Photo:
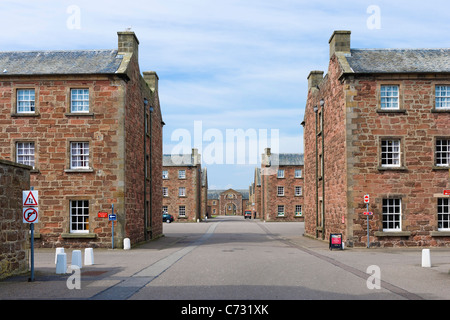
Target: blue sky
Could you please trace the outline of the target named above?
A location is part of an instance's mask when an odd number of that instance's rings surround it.
[[[279,151],[285,153],[303,153],[302,121],[307,92],[307,76],[311,70],[327,70],[329,55],[328,40],[334,30],[352,30],[352,48],[449,48],[450,44],[447,32],[450,28],[450,4],[446,1],[369,1],[231,0],[224,1],[206,0],[85,1],[69,0],[1,0],[0,39],[0,51],[22,50],[83,49],[112,49],[117,47],[117,32],[130,27],[140,40],[139,56],[141,71],[156,71],[160,77],[159,90],[164,122],[164,153],[169,153],[181,144],[179,140],[173,141],[172,135],[180,130],[191,134],[190,147],[206,147],[212,143],[203,140],[205,132],[220,132],[225,140],[227,130],[249,130],[259,133],[265,130],[270,137],[277,132],[279,136]],[[247,188],[252,183],[254,168],[260,164],[249,160],[243,164],[225,164],[203,163],[208,168],[209,188]],[[194,142],[194,123],[202,123],[201,146]],[[258,159],[263,151],[262,139],[258,134]],[[224,158],[226,152],[224,140]]]

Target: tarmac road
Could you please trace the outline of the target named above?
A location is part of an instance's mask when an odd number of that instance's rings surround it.
[[[94,265],[81,267],[81,276],[76,279],[82,288],[69,289],[71,283],[75,284],[74,274],[55,275],[55,250],[45,249],[35,249],[35,282],[27,282],[28,276],[19,276],[0,281],[0,300],[36,299],[57,300],[75,299],[80,300],[166,300],[202,301],[228,300],[232,301],[323,300],[450,300],[450,248],[431,248],[431,268],[421,268],[421,248],[382,249],[350,248],[343,250],[329,250],[328,243],[303,237],[303,223],[263,222],[256,220],[246,220],[242,217],[219,217],[200,223],[178,223],[164,224],[164,237],[129,250],[94,249]],[[71,257],[70,250],[66,250],[69,266]]]

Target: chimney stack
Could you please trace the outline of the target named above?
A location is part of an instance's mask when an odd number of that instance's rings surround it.
[[[138,52],[139,42],[134,32],[132,31],[126,30],[128,31],[118,32],[118,52],[121,53],[132,53],[138,60]]]
[[[143,72],[143,76],[145,81],[149,87],[152,91],[153,92],[158,91],[158,86],[159,78],[156,72],[152,71],[147,71],[149,72]]]
[[[311,71],[307,79],[308,79],[308,90],[312,89],[310,88],[315,88],[318,86],[319,86],[323,79],[323,76],[324,72],[322,71]]]
[[[345,53],[349,54],[350,53],[350,49],[351,31],[334,31],[334,32],[329,41],[330,49],[330,59],[336,53]]]

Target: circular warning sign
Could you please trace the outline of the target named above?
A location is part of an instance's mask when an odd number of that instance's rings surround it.
[[[38,208],[28,207],[30,208],[23,208],[23,222],[26,223],[37,223],[38,221]]]

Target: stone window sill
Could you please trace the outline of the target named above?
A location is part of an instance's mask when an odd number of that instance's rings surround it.
[[[377,231],[379,232],[375,232],[375,236],[380,237],[407,237],[411,236],[411,232],[409,231]]]
[[[64,239],[92,239],[97,238],[97,234],[93,233],[64,233],[60,236]]]
[[[40,113],[13,113],[12,112],[11,117],[40,117]]]
[[[405,114],[407,113],[406,109],[377,109],[376,112],[380,114],[384,114],[399,113]]]
[[[432,237],[450,237],[450,231],[432,231],[431,234]]]
[[[66,173],[92,173],[95,171],[91,168],[89,169],[67,169],[63,171]]]
[[[96,115],[93,113],[66,113],[63,115],[68,116],[81,116],[92,117]]]
[[[437,109],[433,109],[432,108],[431,113],[450,113],[450,109],[441,109],[443,110]]]
[[[387,167],[379,166],[378,165],[377,170],[382,171],[406,171],[408,170],[407,167],[403,166],[399,167]]]

